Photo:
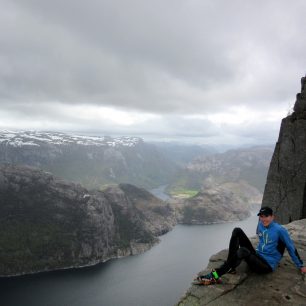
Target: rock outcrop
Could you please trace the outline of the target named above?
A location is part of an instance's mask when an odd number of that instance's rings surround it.
[[[250,216],[251,206],[247,196],[243,191],[245,190],[250,192],[250,190],[256,189],[243,182],[232,183],[227,183],[207,186],[195,196],[186,200],[184,200],[181,206],[177,205],[177,209],[178,213],[177,217],[179,223],[190,224],[208,224],[242,220]]]
[[[121,227],[117,230],[121,231],[121,236],[126,235],[133,229],[134,233],[133,239],[141,234],[141,232],[145,233],[149,233],[154,236],[159,236],[164,234],[171,230],[176,223],[176,221],[172,207],[154,196],[143,188],[139,188],[130,184],[120,184],[111,186],[105,189],[103,193],[110,203],[115,214],[115,223],[119,223]],[[127,221],[131,222],[131,226],[123,226]],[[142,241],[144,237],[135,238]]]
[[[226,274],[222,277],[223,283],[218,285],[202,286],[192,285],[178,303],[177,306],[195,306],[212,305],[223,306],[234,305],[241,306],[250,305],[254,306],[269,305],[306,305],[306,282],[305,278],[294,265],[286,250],[284,257],[275,272],[265,275],[260,275],[250,272],[247,266],[244,262],[237,268],[237,274]],[[302,259],[306,259],[306,219],[293,222],[285,226],[291,235]],[[227,256],[227,250],[224,250],[211,257],[208,266],[204,271],[200,272],[201,275],[209,272],[213,268],[220,266],[225,260]],[[257,238],[253,237],[251,240],[255,247],[257,243]]]
[[[130,185],[120,185],[104,191],[90,191],[78,184],[71,183],[57,178],[50,174],[33,168],[8,165],[1,165],[0,170],[0,276],[16,275],[74,267],[92,265],[113,258],[134,254],[145,251],[157,242],[157,236],[169,231],[175,223],[171,208],[148,192]]]
[[[219,183],[212,179],[207,179],[205,184],[200,192],[194,196],[187,199],[171,199],[169,202],[176,212],[176,216],[178,223],[189,224],[206,224],[219,223],[242,220],[250,216],[250,211],[259,209],[262,199],[262,193],[256,188],[243,181]]]
[[[278,142],[276,144],[269,170],[263,198],[262,206],[269,206],[273,208],[277,217],[278,222],[285,224],[292,221],[306,218],[306,77],[301,78],[301,93],[297,94],[296,100],[293,113],[282,120]]]

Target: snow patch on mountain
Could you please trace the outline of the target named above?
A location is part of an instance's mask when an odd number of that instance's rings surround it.
[[[39,146],[47,144],[57,145],[74,144],[76,145],[93,146],[117,147],[120,146],[133,147],[142,142],[142,139],[137,137],[122,137],[114,138],[107,136],[95,136],[73,135],[68,134],[64,133],[54,132],[23,131],[14,131],[2,130],[0,133],[0,144],[4,144],[9,145],[16,147],[27,146]]]

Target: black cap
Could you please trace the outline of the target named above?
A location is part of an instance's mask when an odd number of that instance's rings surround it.
[[[257,215],[257,216],[264,215],[266,216],[273,215],[273,210],[269,207],[262,207]]]

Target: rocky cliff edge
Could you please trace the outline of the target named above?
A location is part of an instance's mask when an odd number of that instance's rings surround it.
[[[306,305],[306,279],[294,265],[289,255],[286,251],[284,256],[275,272],[265,275],[260,275],[250,272],[247,266],[244,262],[237,268],[237,274],[227,274],[222,277],[223,283],[219,285],[203,286],[192,285],[180,300],[176,306],[193,306],[212,305],[216,306],[241,305],[250,305],[254,306],[269,305]],[[306,219],[293,222],[285,226],[291,235],[302,259],[306,261]],[[203,274],[208,273],[211,269],[219,266],[225,261],[228,251],[223,250],[212,256],[206,269],[198,274]],[[255,247],[257,244],[257,237],[252,237],[251,240]]]
[[[293,113],[282,120],[279,136],[270,165],[265,188],[262,205],[272,207],[277,216],[279,223],[286,224],[292,221],[306,218],[306,77],[301,78],[301,93],[297,94]]]

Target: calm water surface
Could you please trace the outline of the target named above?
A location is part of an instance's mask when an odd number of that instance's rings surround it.
[[[62,271],[45,273],[8,279],[0,279],[0,306],[122,306],[167,306],[174,305],[189,287],[194,275],[206,266],[211,255],[228,246],[228,242],[233,228],[239,226],[249,235],[255,235],[257,220],[257,216],[253,216],[248,219],[240,222],[221,224],[197,226],[177,225],[172,231],[161,237],[161,242],[150,250],[142,254],[111,261],[89,268]]]

